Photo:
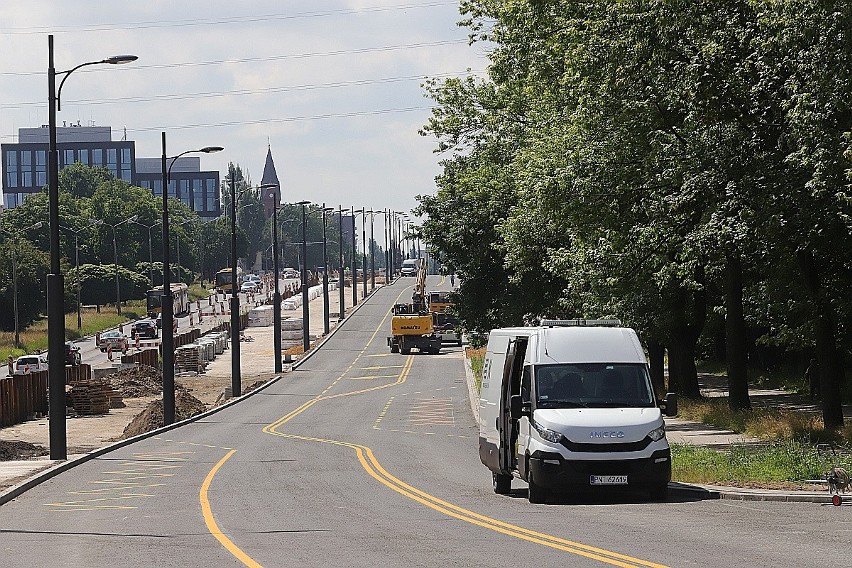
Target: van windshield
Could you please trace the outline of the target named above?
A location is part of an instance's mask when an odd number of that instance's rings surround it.
[[[655,403],[646,366],[641,364],[569,364],[539,365],[534,368],[535,399],[538,408],[615,407],[654,407]]]

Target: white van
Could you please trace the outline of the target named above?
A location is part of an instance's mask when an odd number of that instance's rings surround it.
[[[617,320],[544,320],[540,327],[494,329],[489,335],[479,403],[480,419],[479,451],[481,460],[492,472],[495,493],[507,494],[514,476],[529,484],[529,502],[544,503],[552,493],[619,487],[649,491],[654,499],[665,499],[671,477],[671,460],[661,408],[671,417],[677,413],[676,395],[668,393],[664,402],[655,400],[645,354],[634,330],[622,327]]]

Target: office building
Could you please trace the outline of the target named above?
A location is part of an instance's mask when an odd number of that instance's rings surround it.
[[[148,188],[156,195],[162,196],[162,177],[161,158],[136,158],[135,142],[127,140],[113,141],[111,127],[69,125],[57,126],[57,143],[59,168],[78,162],[86,165],[105,167],[117,178],[137,186]],[[3,205],[10,208],[21,204],[27,196],[40,192],[47,184],[47,156],[49,145],[49,130],[47,125],[36,128],[20,128],[17,143],[0,145],[0,157],[2,164]],[[180,158],[172,168],[169,196],[180,199],[204,219],[216,218],[221,215],[219,192],[219,173],[214,171],[200,171],[200,158]]]

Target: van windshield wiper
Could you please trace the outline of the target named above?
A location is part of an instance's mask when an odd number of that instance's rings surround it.
[[[581,408],[588,408],[588,404],[583,402],[578,401],[562,400],[549,400],[545,401],[542,401],[542,403],[546,404],[550,407],[558,407]]]

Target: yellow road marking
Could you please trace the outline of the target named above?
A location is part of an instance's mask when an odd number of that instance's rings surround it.
[[[255,561],[238,547],[226,536],[221,531],[218,526],[212,513],[208,496],[208,492],[216,473],[223,466],[226,461],[232,457],[236,450],[231,450],[210,470],[201,487],[199,498],[200,499],[203,517],[208,530],[233,556],[242,562],[247,566],[254,568],[261,568],[261,565]]]
[[[349,380],[370,380],[386,378],[397,378],[399,375],[368,375],[366,376],[350,377]]]

